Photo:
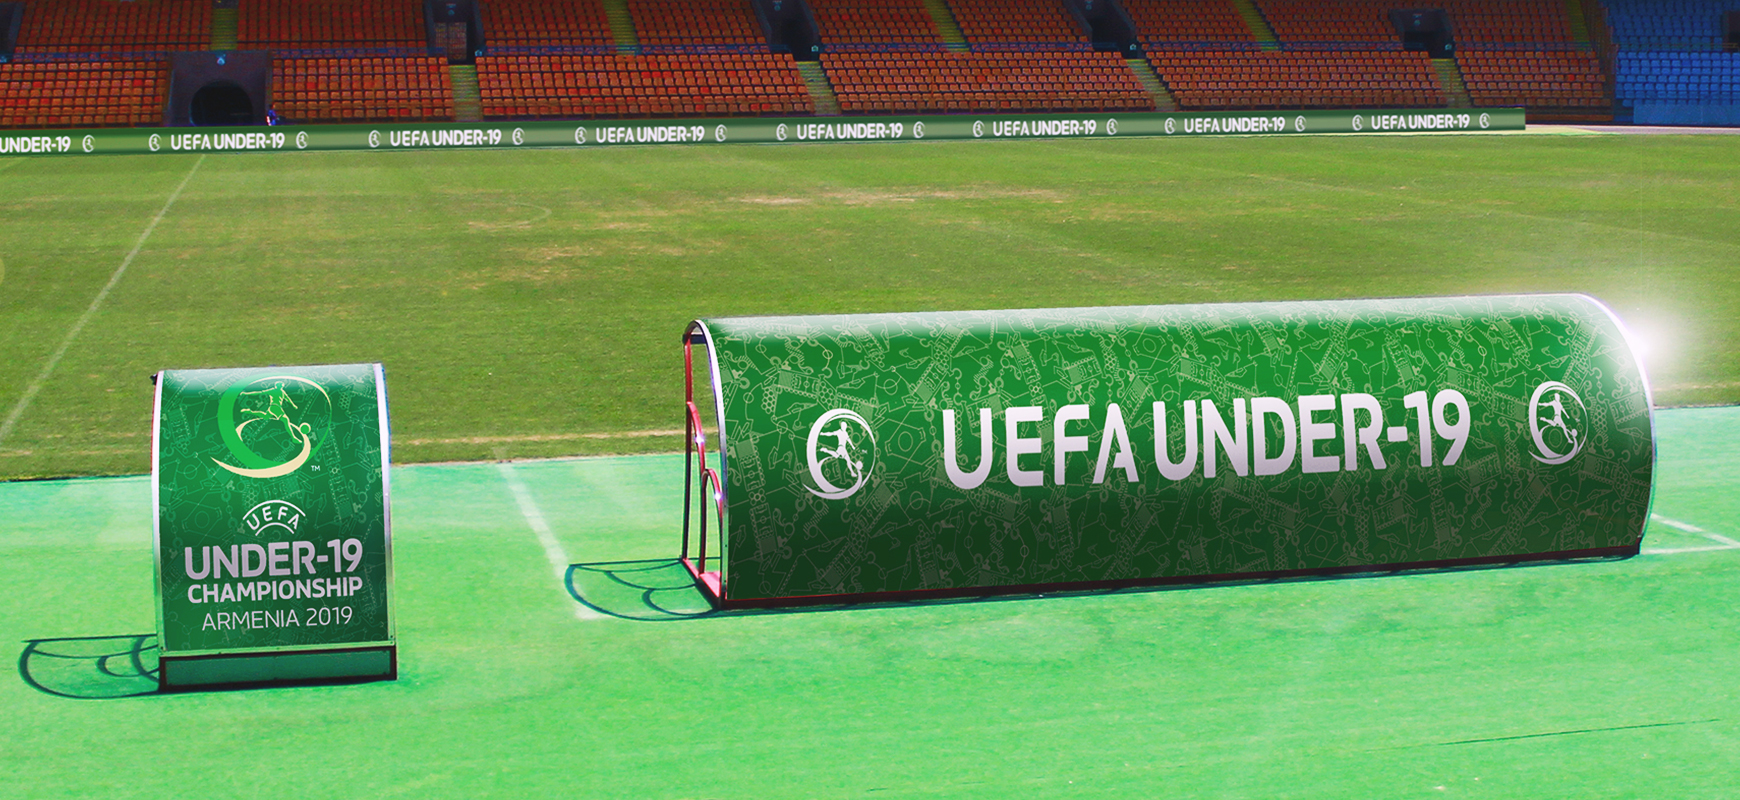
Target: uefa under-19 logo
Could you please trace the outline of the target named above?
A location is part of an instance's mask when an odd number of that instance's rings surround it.
[[[874,466],[874,436],[866,419],[849,409],[833,409],[823,414],[811,427],[806,441],[806,457],[811,484],[805,487],[812,493],[824,499],[837,500],[852,496],[866,484]]]
[[[329,437],[332,417],[332,402],[326,390],[317,383],[301,377],[278,375],[237,382],[221,395],[218,405],[218,428],[229,458],[212,458],[213,462],[232,473],[251,478],[272,478],[287,475],[301,468]]]
[[[1555,465],[1566,463],[1578,454],[1584,446],[1588,425],[1588,411],[1580,396],[1566,384],[1558,381],[1548,381],[1538,385],[1529,402],[1530,428],[1535,449],[1531,456],[1544,464]]]

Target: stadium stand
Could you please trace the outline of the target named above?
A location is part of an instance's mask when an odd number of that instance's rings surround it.
[[[166,63],[159,61],[123,60],[119,61],[35,62],[0,64],[0,126],[15,128],[76,126],[81,127],[108,127],[154,125],[162,123],[168,88]]]
[[[1280,41],[1289,47],[1314,46],[1334,48],[1401,49],[1401,42],[1397,31],[1388,19],[1388,13],[1395,4],[1366,2],[1358,0],[1259,0],[1258,7]]]
[[[1740,10],[1740,0],[1604,0],[1603,4],[1614,42],[1623,48],[1638,50],[1716,51],[1724,48],[1723,15]]]
[[[272,94],[276,111],[288,122],[317,123],[374,121],[391,122],[450,121],[454,119],[453,97],[445,59],[429,57],[403,58],[309,58],[273,60]]]
[[[697,48],[766,47],[766,37],[748,0],[630,0],[628,5],[643,52],[657,52],[664,49],[688,50]]]
[[[1445,83],[1423,52],[1402,53],[1402,39],[1390,20],[1390,12],[1422,6],[1407,0],[1254,0],[1283,49],[1278,52],[1255,52],[1255,36],[1234,26],[1243,24],[1229,0],[1217,4],[1203,0],[1126,0],[1154,66],[1184,108],[1437,107],[1449,104]],[[1475,106],[1526,106],[1533,112],[1569,118],[1601,118],[1612,105],[1600,60],[1589,44],[1576,42],[1564,0],[1439,0],[1429,5],[1446,10],[1458,49],[1455,70]],[[1230,30],[1234,32],[1218,42],[1190,38]]]
[[[1082,23],[1063,0],[903,0],[808,0],[824,50],[811,78],[849,114],[1026,111],[1149,110],[1168,90],[1183,109],[1447,106],[1446,86],[1477,107],[1525,105],[1534,119],[1603,119],[1617,108],[1621,119],[1643,123],[1740,124],[1740,57],[1724,26],[1724,15],[1740,10],[1740,0],[1363,0],[1121,0],[1156,74],[1145,85],[1117,54],[1093,52]],[[726,116],[815,113],[816,102],[791,56],[771,52],[752,0],[485,0],[481,5],[488,50],[476,67],[485,116],[498,119]],[[162,120],[168,52],[210,49],[215,19],[212,0],[23,0],[15,63],[0,70],[5,127],[157,124]],[[429,121],[454,119],[454,82],[444,60],[427,58],[422,6],[414,0],[239,0],[236,46],[274,51],[273,108],[292,122]],[[1423,7],[1442,8],[1454,31],[1455,59],[1437,62],[1403,48],[1389,13]]]
[[[823,53],[822,60],[845,113],[929,113],[1007,111],[1153,110],[1153,103],[1121,56],[1111,52],[1044,52],[936,53]]]
[[[1606,85],[1597,56],[1592,52],[1574,51],[1490,50],[1463,50],[1456,56],[1470,95],[1476,106],[1523,106],[1529,109],[1610,110],[1611,103],[1606,94]]]
[[[1185,108],[1218,110],[1265,108],[1288,109],[1327,107],[1421,108],[1446,106],[1447,100],[1425,54],[1387,51],[1258,52],[1231,51],[1172,51],[1151,56],[1151,61],[1167,81],[1179,103]]]
[[[20,53],[139,53],[206,49],[209,45],[213,3],[209,0],[133,0],[127,3],[108,0],[29,0],[25,4],[18,40]]]
[[[884,50],[905,49],[942,50],[944,40],[921,0],[809,0],[823,45],[835,49],[857,49]]]
[[[608,19],[599,0],[489,0],[483,3],[482,14],[486,37],[493,50],[512,53],[523,48],[608,48],[614,43]]]
[[[1724,16],[1740,10],[1740,0],[1605,0],[1604,7],[1615,46],[1619,48],[1614,60],[1615,93],[1622,117],[1639,124],[1685,124],[1740,125],[1740,53],[1725,49]]]
[[[1092,45],[1081,24],[1060,0],[952,0],[949,4],[957,23],[973,50],[1002,49],[1033,49],[1036,45],[1045,49],[1087,49]]]
[[[1276,0],[1257,5],[1286,50],[1260,51],[1258,39],[1229,0],[1125,0],[1151,62],[1183,109],[1287,109],[1325,107],[1441,107],[1449,102],[1425,54],[1401,52],[1400,38],[1387,19],[1389,4],[1348,0]]]
[[[1137,28],[1139,42],[1148,51],[1194,46],[1221,49],[1258,49],[1258,39],[1228,0],[1124,0],[1123,5]]]
[[[1435,0],[1427,5],[1443,8],[1452,20],[1457,46],[1462,49],[1568,49],[1575,43],[1564,0]],[[1390,4],[1395,8],[1410,8],[1420,4],[1402,1]]]
[[[326,50],[338,48],[366,49],[425,49],[427,43],[420,4],[403,0],[245,0],[238,7],[238,41],[242,49],[303,50]]]
[[[1645,51],[1634,53],[1622,53],[1618,58],[1619,64],[1618,77],[1621,98],[1629,100],[1680,100],[1731,104],[1740,98],[1740,53],[1706,52]]]
[[[731,116],[813,114],[813,103],[791,58],[785,54],[744,53],[688,54],[512,56],[478,59],[478,74],[486,118],[528,119],[553,118]]]
[[[1612,100],[1599,56],[1587,44],[1576,42],[1565,3],[1560,0],[1441,0],[1452,21],[1457,48],[1456,62],[1475,106],[1525,106],[1533,119],[1604,121],[1611,119]]]

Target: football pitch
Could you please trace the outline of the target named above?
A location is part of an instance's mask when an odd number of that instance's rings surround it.
[[[0,263],[0,478],[137,473],[147,471],[151,374],[162,368],[384,362],[391,394],[395,461],[418,462],[677,450],[682,423],[680,335],[690,318],[740,315],[1010,308],[1565,291],[1589,293],[1609,303],[1644,339],[1658,404],[1675,405],[1740,402],[1740,225],[1740,136],[1445,135],[954,142],[517,151],[191,155],[0,159]]]
[[[17,679],[2,682],[8,796],[949,797],[1729,797],[1740,766],[1740,581],[1740,407],[1740,136],[1565,135],[1221,138],[492,151],[0,159],[0,478],[114,476],[0,483],[0,639],[17,648]],[[1585,292],[1608,302],[1640,337],[1659,406],[1657,417],[1657,495],[1640,557],[1613,561],[762,612],[711,613],[680,567],[682,330],[688,319],[719,316],[1536,292]],[[383,361],[392,414],[397,682],[156,695],[149,480],[151,374],[162,368]]]

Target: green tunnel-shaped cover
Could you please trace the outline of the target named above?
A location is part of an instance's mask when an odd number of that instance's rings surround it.
[[[726,604],[825,596],[972,590],[1066,584],[1131,583],[1412,565],[1636,553],[1647,517],[1654,463],[1650,399],[1644,374],[1615,317],[1599,302],[1578,294],[1525,296],[718,319],[700,321],[718,375],[727,512],[724,570]]]

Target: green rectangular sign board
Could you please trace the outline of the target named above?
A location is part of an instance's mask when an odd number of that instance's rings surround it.
[[[1525,113],[1523,108],[1440,109],[1346,109],[1295,111],[1088,112],[1025,115],[983,114],[895,116],[537,121],[499,121],[460,123],[307,125],[272,127],[130,128],[0,132],[0,155],[91,155],[435,149],[600,148],[737,143],[806,143],[1065,138],[1194,137],[1198,136],[1429,133],[1475,133],[1525,130]]]
[[[379,364],[244,369],[166,370],[158,374],[153,455],[154,530],[159,639],[164,687],[333,678],[390,678],[397,674],[391,602],[392,571],[388,478],[388,422],[383,370]]]
[[[725,606],[794,602],[805,598],[1148,583],[1637,553],[1648,512],[1655,455],[1647,383],[1619,322],[1601,303],[1577,294],[1353,301],[718,319],[695,322],[690,340],[706,342],[719,422],[724,551],[720,573],[696,575]]]

